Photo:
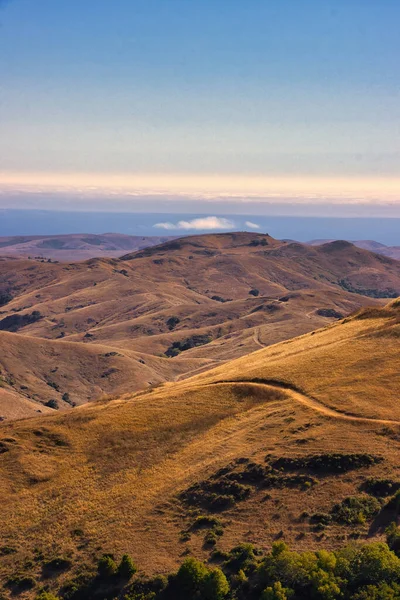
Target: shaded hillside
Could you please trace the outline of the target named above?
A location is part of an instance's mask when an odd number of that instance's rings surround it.
[[[379,242],[371,240],[358,240],[351,242],[357,247],[386,256],[393,259],[400,260],[400,246],[388,246]],[[334,241],[332,240],[328,240],[313,240],[308,243],[311,245],[316,246]]]
[[[59,556],[68,556],[70,567],[47,583],[58,588],[72,577],[77,565],[93,564],[93,558],[104,552],[129,552],[147,574],[172,570],[181,560],[182,553],[191,553],[206,560],[213,547],[203,542],[208,530],[196,525],[196,516],[204,515],[221,523],[216,547],[222,552],[245,540],[267,550],[275,539],[282,539],[298,549],[342,546],[343,540],[379,538],[393,515],[385,506],[387,501],[373,482],[386,481],[389,490],[400,486],[398,475],[400,423],[398,402],[400,302],[396,301],[384,309],[366,310],[322,330],[267,348],[180,383],[172,383],[120,399],[77,408],[66,414],[0,424],[0,497],[3,519],[2,544],[11,550],[3,557],[0,570],[3,581],[24,564],[25,571],[41,582],[40,562]],[[39,562],[32,560],[36,553],[43,557]]]
[[[134,236],[112,233],[104,234],[72,234],[48,236],[18,236],[0,237],[0,256],[15,257],[26,257],[30,256],[58,261],[79,261],[96,257],[117,257],[128,251],[134,251],[163,242],[171,238],[167,236]]]
[[[116,259],[94,259],[81,263],[57,264],[43,263],[33,260],[0,260],[0,331],[9,332],[6,344],[7,350],[0,359],[1,371],[15,393],[20,394],[22,386],[28,387],[26,394],[39,401],[49,402],[47,359],[42,360],[43,368],[35,366],[36,351],[27,352],[22,365],[18,361],[20,336],[24,336],[27,348],[38,346],[32,338],[41,338],[40,347],[49,357],[56,347],[58,357],[71,383],[74,378],[74,349],[82,357],[83,373],[88,373],[87,382],[81,377],[71,386],[59,385],[72,393],[77,404],[99,397],[105,393],[118,393],[184,377],[335,321],[360,307],[383,301],[372,297],[394,295],[400,288],[400,263],[355,247],[345,242],[336,242],[313,248],[301,244],[280,242],[266,235],[238,233],[190,237],[177,240]],[[98,361],[91,358],[114,353],[121,356]],[[59,402],[59,408],[68,408],[63,402]]]

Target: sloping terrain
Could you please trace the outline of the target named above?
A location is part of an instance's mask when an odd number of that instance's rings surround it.
[[[268,549],[275,539],[286,540],[292,547],[312,549],[337,547],[347,539],[380,539],[387,524],[396,517],[387,505],[387,497],[400,487],[399,471],[400,447],[399,369],[400,303],[399,299],[380,309],[367,309],[315,332],[266,348],[195,377],[117,399],[75,408],[68,413],[0,424],[0,500],[2,508],[2,545],[7,549],[0,566],[3,579],[22,569],[42,583],[41,561],[63,556],[69,559],[68,573],[60,573],[47,584],[56,589],[74,573],[75,565],[90,564],[100,552],[129,553],[146,573],[171,571],[188,552],[205,560],[213,547],[204,541],[206,524],[218,519],[220,529],[216,547],[224,552],[243,540]],[[195,520],[200,515],[206,516],[208,520]]]
[[[393,296],[400,292],[400,263],[355,247],[345,242],[336,242],[313,248],[301,244],[280,242],[266,235],[240,233],[187,237],[116,259],[94,259],[80,263],[54,264],[31,260],[0,260],[0,341],[4,349],[0,357],[0,372],[4,389],[25,399],[46,403],[54,399],[61,409],[109,394],[119,394],[144,388],[165,381],[180,379],[278,342],[307,332],[332,322],[363,306],[383,303],[385,296]],[[8,417],[15,413],[15,408],[3,400],[2,416]],[[69,395],[67,404],[63,399],[64,393]]]
[[[400,260],[400,246],[388,246],[379,242],[372,240],[359,240],[351,242],[357,247],[398,260]],[[315,240],[308,242],[311,245],[316,246],[332,242],[333,240],[322,239],[320,240]]]
[[[96,257],[117,257],[124,253],[139,250],[149,246],[159,244],[172,238],[168,236],[134,236],[112,233],[99,234],[76,234],[37,236],[18,236],[0,237],[0,256],[13,257],[26,257],[30,256],[48,260],[61,261],[79,261]]]

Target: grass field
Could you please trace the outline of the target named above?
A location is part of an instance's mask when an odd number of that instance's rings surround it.
[[[380,538],[390,515],[384,512],[374,519],[358,517],[354,525],[332,521],[326,526],[316,527],[312,523],[313,514],[330,515],[334,505],[349,496],[366,497],[363,485],[369,477],[399,483],[400,436],[399,381],[399,302],[393,301],[387,308],[366,310],[313,333],[264,349],[192,378],[75,409],[68,413],[0,424],[0,498],[3,520],[0,545],[13,550],[0,560],[3,580],[29,563],[31,574],[40,582],[40,570],[33,558],[39,550],[46,558],[68,556],[74,565],[92,562],[101,552],[130,553],[144,573],[170,572],[187,552],[206,559],[211,551],[204,543],[204,531],[192,531],[191,525],[198,514],[216,515],[223,523],[223,533],[216,546],[223,551],[245,540],[268,549],[275,539],[283,539],[298,548],[336,547],[347,539]],[[241,483],[247,490],[234,486],[232,499],[226,501],[227,480]],[[298,467],[270,467],[289,458],[300,461]],[[322,456],[323,470],[307,466],[314,456]],[[349,454],[353,462],[351,468],[344,466]],[[327,467],[332,460],[339,461],[335,468]],[[209,495],[209,489],[216,490],[217,499]]]

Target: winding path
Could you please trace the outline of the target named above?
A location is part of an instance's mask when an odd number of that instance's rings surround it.
[[[273,380],[232,380],[230,381],[222,381],[213,383],[212,385],[230,385],[234,384],[252,386],[260,388],[283,391],[291,398],[295,401],[326,416],[354,422],[385,425],[393,425],[400,426],[400,421],[396,420],[383,419],[370,417],[365,417],[348,414],[328,407],[321,402],[309,396],[285,383]]]

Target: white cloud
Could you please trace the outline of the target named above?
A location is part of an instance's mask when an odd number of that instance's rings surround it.
[[[260,225],[259,225],[255,223],[250,221],[246,221],[245,223],[246,227],[250,228],[251,229],[260,229]]]
[[[166,222],[154,224],[154,227],[169,230],[221,230],[219,229],[227,230],[236,228],[234,222],[225,218],[213,216],[201,218],[196,218],[189,221],[184,221],[182,220],[176,223]]]

